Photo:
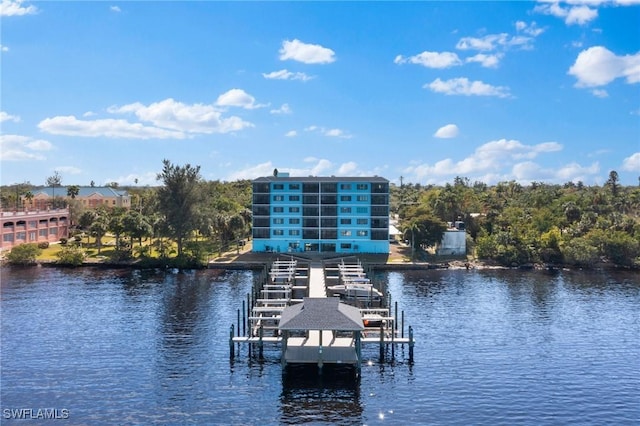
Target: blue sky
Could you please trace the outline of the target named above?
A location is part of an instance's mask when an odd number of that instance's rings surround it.
[[[501,181],[602,184],[615,169],[624,185],[637,185],[640,171],[640,1],[490,2],[43,2],[2,0],[0,59],[1,184],[29,182],[40,186],[57,170],[64,185],[117,182],[121,185],[155,185],[165,158],[178,165],[199,165],[204,179],[226,181],[270,175],[274,168],[296,175],[379,175],[397,183],[443,184],[461,176],[491,184]]]

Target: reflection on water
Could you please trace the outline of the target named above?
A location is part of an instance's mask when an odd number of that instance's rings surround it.
[[[265,346],[264,361],[249,356],[244,345],[235,359],[229,360],[228,331],[252,286],[252,271],[197,271],[179,272],[122,270],[34,268],[1,268],[1,353],[0,408],[67,408],[70,412],[70,424],[306,424],[577,424],[637,424],[640,420],[640,281],[637,273],[439,270],[378,273],[375,278],[384,281],[415,333],[415,365],[408,365],[407,348],[385,349],[385,363],[379,363],[378,345],[365,345],[361,379],[355,381],[351,369],[325,367],[320,377],[315,366],[282,371],[279,348]]]
[[[317,366],[288,366],[282,376],[281,413],[280,422],[284,424],[295,424],[308,423],[333,425],[340,424],[349,425],[362,423],[362,409],[359,392],[360,388],[359,380],[355,376],[353,368],[327,365],[323,367],[322,374],[319,374]]]

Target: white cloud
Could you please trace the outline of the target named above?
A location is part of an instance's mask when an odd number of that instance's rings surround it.
[[[428,178],[437,179],[446,176],[476,176],[480,175],[508,177],[510,175],[504,172],[505,167],[512,167],[521,161],[526,163],[542,154],[559,151],[563,146],[555,142],[548,142],[535,145],[526,145],[516,140],[501,139],[496,141],[491,141],[478,147],[473,154],[457,162],[449,158],[441,160],[432,165],[428,164],[421,164],[409,167],[404,172],[415,176],[418,181]],[[523,172],[529,166],[523,165],[515,169]],[[484,182],[490,183],[489,179]]]
[[[510,97],[509,88],[502,86],[493,86],[480,81],[470,81],[466,78],[456,78],[444,81],[438,78],[431,83],[423,85],[423,88],[427,88],[438,93],[443,93],[447,95],[484,96],[495,96],[503,98]]]
[[[599,173],[600,168],[597,162],[587,166],[583,166],[577,163],[570,163],[557,169],[545,168],[534,162],[527,161],[527,162],[518,163],[513,166],[511,172],[512,174],[511,178],[521,183],[530,183],[534,181],[541,181],[566,182],[570,181],[575,182],[588,180],[589,176],[593,177]]]
[[[117,6],[113,5],[115,6],[110,6],[110,10],[117,13],[121,12],[121,9]]]
[[[400,55],[396,56],[393,63],[400,64],[408,63],[421,65],[428,68],[434,68],[438,69],[447,68],[463,64],[457,54],[450,52],[439,52],[425,51],[421,53],[407,58]]]
[[[104,181],[105,184],[109,182],[117,182],[121,186],[135,185],[142,186],[156,186],[158,183],[157,176],[157,172],[147,172],[140,174],[129,174],[124,176],[120,176],[115,178],[106,178]]]
[[[229,175],[226,180],[229,181],[234,181],[244,179],[255,179],[259,177],[268,176],[272,176],[274,168],[276,168],[271,161],[262,163],[240,170],[234,172]]]
[[[310,76],[305,73],[299,72],[291,72],[286,69],[282,69],[284,70],[274,71],[268,74],[262,73],[263,77],[267,79],[290,80],[294,80],[307,81],[316,77]]]
[[[343,130],[335,128],[331,129],[326,129],[328,128],[312,125],[305,128],[304,130],[308,132],[318,132],[328,137],[335,137],[339,138],[348,139],[354,137]]]
[[[515,25],[517,31],[536,37],[542,34],[546,30],[538,27],[535,21],[533,21],[529,24],[523,21],[517,21]]]
[[[499,62],[503,55],[501,54],[497,54],[489,55],[480,53],[470,57],[466,58],[466,62],[475,62],[480,63],[483,67],[490,68],[496,68],[499,64]]]
[[[592,92],[593,95],[600,98],[605,98],[609,96],[607,91],[602,89],[593,89]]]
[[[319,159],[312,157],[307,157],[302,162],[309,163],[309,167],[301,168],[292,168],[280,167],[270,161],[247,167],[243,169],[234,172],[229,175],[226,180],[231,181],[242,179],[253,179],[264,176],[271,176],[275,168],[282,172],[288,172],[293,177],[297,176],[301,177],[306,176],[317,176],[328,175],[333,166],[329,160],[323,159]]]
[[[284,103],[280,108],[270,110],[270,113],[273,114],[290,114],[293,112],[292,111],[288,104]]]
[[[454,138],[459,135],[459,130],[456,124],[448,124],[442,127],[441,127],[435,132],[433,136],[437,138]]]
[[[325,64],[335,62],[335,52],[328,48],[315,44],[308,44],[296,39],[292,40],[294,41],[284,40],[280,52],[279,60],[293,60],[308,64]]]
[[[580,52],[575,62],[569,69],[568,74],[575,76],[578,80],[575,87],[592,87],[605,85],[618,78],[626,77],[627,83],[636,83],[640,82],[640,52],[633,55],[618,56],[603,46],[594,46]]]
[[[89,117],[91,117],[97,115],[96,113],[91,111],[84,112],[82,116],[86,118]]]
[[[0,7],[0,16],[21,16],[29,14],[34,14],[38,12],[38,10],[34,5],[23,6],[24,0],[2,0]]]
[[[295,130],[292,130],[288,131],[285,135],[285,137],[294,137],[298,135],[297,131]]]
[[[267,105],[261,104],[255,104],[255,98],[247,93],[241,89],[232,89],[222,94],[218,98],[216,104],[220,106],[226,106],[241,107],[245,109],[252,109],[261,108]]]
[[[131,123],[125,120],[117,119],[80,120],[73,116],[58,116],[51,118],[46,118],[38,124],[39,129],[50,134],[73,136],[90,137],[124,138],[135,139],[183,139],[187,137],[184,132],[146,126],[139,123]]]
[[[107,108],[109,113],[134,113],[142,121],[151,123],[155,126],[180,132],[212,134],[210,133],[227,133],[241,130],[248,127],[253,127],[253,123],[247,122],[236,116],[222,118],[222,112],[213,105],[201,104],[185,104],[169,98],[162,101],[153,103],[146,106],[138,102],[118,107]],[[253,98],[243,98],[238,95],[234,100],[253,103]],[[235,98],[231,95],[222,100],[232,102]],[[179,133],[174,132],[177,138]],[[168,132],[166,137],[171,137]],[[163,129],[155,129],[161,131]]]
[[[353,175],[354,173],[357,169],[357,163],[350,161],[351,162],[344,163],[339,167],[337,171],[337,175],[342,176],[344,176]]]
[[[506,33],[502,33],[498,34],[490,34],[479,38],[475,37],[464,37],[460,39],[456,45],[456,49],[463,50],[492,51],[500,47],[505,48],[514,47],[529,48],[534,38],[525,36],[510,36]]]
[[[0,134],[0,160],[5,161],[43,160],[46,158],[39,152],[52,150],[53,146],[50,142],[42,139],[35,139],[26,136],[7,134],[9,135]]]
[[[598,16],[598,10],[591,7],[590,6],[598,7],[598,1],[584,2],[578,2],[583,4],[573,4],[563,8],[557,0],[552,2],[546,2],[535,7],[533,11],[564,19],[565,23],[568,25],[578,24],[579,25],[584,25],[597,18]]]
[[[632,172],[640,172],[640,152],[637,152],[626,158],[623,161],[622,166],[622,170]]]
[[[11,115],[7,113],[4,111],[0,111],[0,123],[3,122],[7,121],[20,122],[20,117],[18,116]]]
[[[340,129],[335,128],[333,129],[324,129],[323,132],[324,135],[330,137],[334,137],[348,139],[352,138],[352,136],[348,134],[344,131]]]
[[[7,52],[9,51],[9,47],[8,47],[4,45],[0,44],[0,51],[3,52]]]
[[[60,172],[64,174],[72,175],[76,175],[82,173],[82,170],[76,167],[72,166],[58,166],[60,167],[56,167],[56,171]]]

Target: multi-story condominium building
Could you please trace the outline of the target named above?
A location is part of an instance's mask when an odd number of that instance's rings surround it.
[[[278,173],[271,176],[258,178],[253,181],[253,252],[299,252],[303,251],[347,253],[389,253],[389,181],[381,177],[291,177],[286,173]]]
[[[0,250],[8,249],[24,243],[56,242],[63,238],[68,238],[69,230],[69,209],[64,209],[55,209],[39,211],[26,211],[0,212],[0,221],[2,237],[0,241]]]

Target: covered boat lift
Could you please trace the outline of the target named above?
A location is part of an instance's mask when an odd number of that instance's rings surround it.
[[[282,332],[282,366],[293,363],[316,364],[320,370],[325,363],[340,364],[351,364],[355,366],[358,376],[361,369],[361,332],[365,329],[361,313],[359,309],[340,302],[337,298],[304,298],[302,303],[286,307],[282,312],[278,329]]]

